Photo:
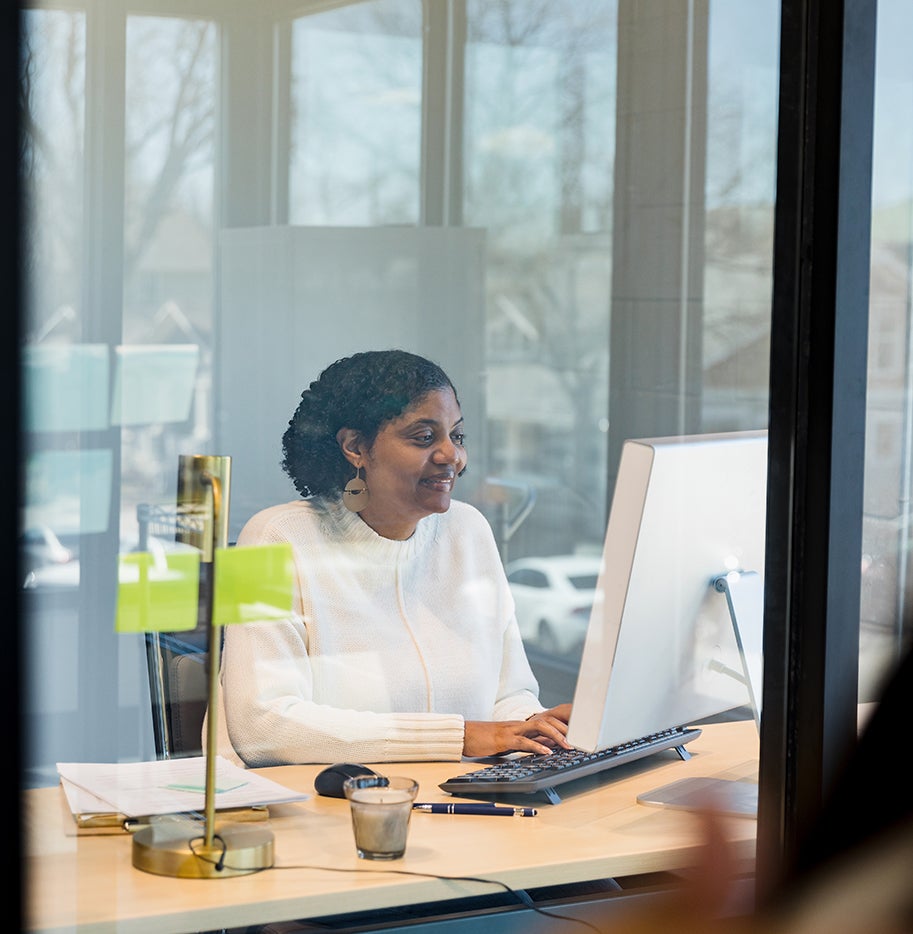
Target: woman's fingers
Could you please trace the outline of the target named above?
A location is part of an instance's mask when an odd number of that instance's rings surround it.
[[[464,729],[464,755],[472,757],[501,754],[513,751],[549,754],[555,747],[570,748],[565,736],[568,727],[566,718],[569,714],[570,704],[533,714],[525,721],[466,722]]]
[[[527,720],[523,724],[538,731],[538,734],[545,738],[549,738],[562,745],[567,746],[565,738],[568,727],[566,722],[557,718],[546,711]],[[537,735],[530,734],[527,730],[527,735]]]

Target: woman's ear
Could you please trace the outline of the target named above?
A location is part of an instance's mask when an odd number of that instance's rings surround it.
[[[356,430],[348,428],[340,428],[336,435],[337,441],[343,454],[352,465],[357,468],[361,467],[363,462],[361,438],[359,434]]]

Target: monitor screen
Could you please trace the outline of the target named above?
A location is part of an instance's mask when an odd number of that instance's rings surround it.
[[[604,544],[595,602],[590,616],[567,738],[576,747],[590,751],[616,745],[674,727],[683,726],[759,699],[758,653],[760,649],[765,547],[767,455],[767,431],[757,431],[629,440],[623,446]],[[732,587],[718,587],[717,580],[727,574]],[[738,638],[730,605],[738,610]]]

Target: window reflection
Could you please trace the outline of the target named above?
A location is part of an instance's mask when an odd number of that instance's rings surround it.
[[[878,6],[873,156],[871,248],[865,480],[861,598],[860,698],[867,701],[876,696],[883,678],[913,634],[903,623],[909,618],[911,595],[911,495],[913,491],[913,358],[911,354],[911,299],[913,288],[913,69],[904,38],[913,28],[913,8],[902,0],[884,0]]]
[[[581,548],[602,546],[606,501],[606,422],[608,383],[608,315],[611,274],[611,204],[614,145],[616,5],[611,2],[566,2],[546,4],[469,2],[467,18],[464,217],[466,225],[484,227],[488,235],[486,282],[487,413],[493,474],[538,491],[535,507],[502,550],[506,558],[574,552]]]
[[[586,562],[601,549],[618,450],[625,437],[766,427],[777,90],[778,5],[774,2],[713,4],[708,17],[681,4],[654,18],[633,2],[480,3],[467,6],[464,220],[487,231],[486,307],[487,415],[493,473],[534,491],[535,506],[501,551],[508,561]],[[524,635],[545,692],[568,681],[551,659],[555,641],[537,619],[524,627]],[[528,602],[523,585],[516,584],[520,614]],[[624,413],[614,426],[611,411]]]
[[[29,10],[23,13],[23,171],[27,216],[25,345],[23,350],[25,482],[21,545],[28,662],[25,713],[29,742],[24,765],[29,781],[53,780],[55,760],[145,756],[148,699],[135,641],[115,637],[113,596],[119,540],[137,541],[136,503],[173,493],[176,452],[206,439],[211,431],[208,386],[211,376],[217,31],[212,21],[128,16],[105,9],[92,18],[79,11]],[[125,55],[103,45],[121,26]],[[104,52],[88,63],[89,48]],[[134,720],[124,733],[114,726]]]
[[[110,453],[98,449],[73,450],[75,433],[106,428],[109,368],[106,345],[82,343],[85,268],[85,215],[86,17],[81,11],[27,10],[22,14],[21,91],[22,117],[21,170],[25,194],[24,291],[28,312],[23,329],[25,341],[22,357],[24,452],[24,500],[19,543],[24,587],[32,591],[72,591],[78,585],[80,536],[84,523],[93,531],[106,525],[112,479]]]
[[[212,21],[131,15],[126,26],[123,270],[123,346],[117,350],[112,403],[113,424],[121,425],[121,534],[128,547],[137,540],[136,505],[173,496],[178,454],[206,446],[212,434],[210,405],[212,365],[215,227],[214,204],[218,55],[218,30]]]
[[[442,45],[462,57],[459,121],[429,109],[448,95],[421,82],[428,40],[419,0],[372,0],[272,23],[290,44],[290,85],[277,90],[277,121],[290,128],[290,152],[277,153],[274,164],[289,164],[287,217],[327,246],[330,228],[387,227],[390,255],[408,258],[363,282],[360,312],[389,340],[424,327],[431,347],[485,341],[464,354],[475,383],[474,495],[492,521],[505,562],[592,554],[601,547],[620,439],[666,429],[710,431],[763,426],[766,419],[779,6],[776,0],[664,5],[652,22],[636,0],[466,0],[466,46],[451,35]],[[31,479],[29,534],[47,556],[58,553],[46,528],[74,558],[80,549],[60,517],[78,515],[77,530],[105,528],[128,548],[137,535],[136,505],[170,498],[177,455],[213,443],[219,416],[212,389],[217,339],[249,354],[243,335],[218,336],[215,321],[251,320],[241,295],[215,304],[216,188],[220,114],[237,104],[219,95],[221,25],[212,19],[127,16],[124,73],[87,69],[87,20],[81,11],[25,10],[23,169],[28,190],[26,399]],[[862,570],[864,679],[869,683],[902,640],[910,586],[911,410],[909,337],[913,184],[913,77],[904,43],[912,13],[901,0],[884,0],[879,9],[866,492]],[[420,268],[438,284],[454,249],[442,238],[433,275],[410,241],[428,239],[421,228],[397,240],[397,225],[420,225],[420,199],[458,192],[482,289],[424,316],[425,293],[403,305],[402,269]],[[182,355],[181,381],[147,371],[128,390],[52,389],[34,375],[55,360],[89,373],[77,359],[97,348],[112,377],[119,346],[134,360],[159,347]],[[319,363],[333,357],[341,329],[309,312],[332,294],[343,311],[350,296],[322,287],[317,269],[304,307],[262,306],[311,338],[306,351]],[[124,146],[95,189],[84,188],[102,169],[87,163],[87,122]],[[421,163],[422,134],[440,124],[449,166],[430,175]],[[48,480],[76,476],[66,511],[48,507]],[[86,74],[117,82],[126,104],[120,113]],[[105,493],[119,508],[119,516],[95,510]],[[234,35],[241,60],[258,39]],[[665,53],[650,61],[639,53],[662,39]],[[226,202],[257,200],[257,192],[228,191]],[[381,286],[389,287],[382,315],[372,314]],[[260,178],[262,191],[284,189],[274,178]],[[240,231],[223,238],[243,253]],[[438,181],[447,193],[422,191]],[[352,264],[340,245],[340,267]]]
[[[506,568],[508,580],[516,604],[518,624],[524,641],[547,655],[558,656],[567,661],[579,662],[590,614],[594,601],[601,562],[599,554],[580,554],[521,559],[508,563]]]
[[[28,340],[67,340],[79,333],[77,326],[82,304],[83,263],[86,45],[85,14],[60,10],[28,10],[23,12],[21,82],[23,132],[21,169],[26,193],[26,225],[23,238],[24,282],[29,312],[25,330]]]
[[[708,25],[706,172],[703,287],[704,299],[702,408],[701,431],[763,427],[767,422],[773,227],[776,158],[779,20],[776,3],[741,1],[713,4]]]
[[[372,0],[297,19],[292,27],[292,118],[289,186],[289,220],[294,224],[362,225],[411,224],[418,222],[422,55],[422,8],[416,0]]]

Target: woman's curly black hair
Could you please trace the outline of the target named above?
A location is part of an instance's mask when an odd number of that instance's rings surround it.
[[[456,397],[456,390],[448,376],[437,364],[416,354],[395,350],[361,352],[338,360],[326,368],[302,394],[297,408],[282,438],[283,454],[282,467],[302,497],[338,497],[353,474],[352,467],[342,453],[336,438],[339,428],[349,428],[358,431],[370,447],[384,424],[398,417],[434,390],[451,389]]]

